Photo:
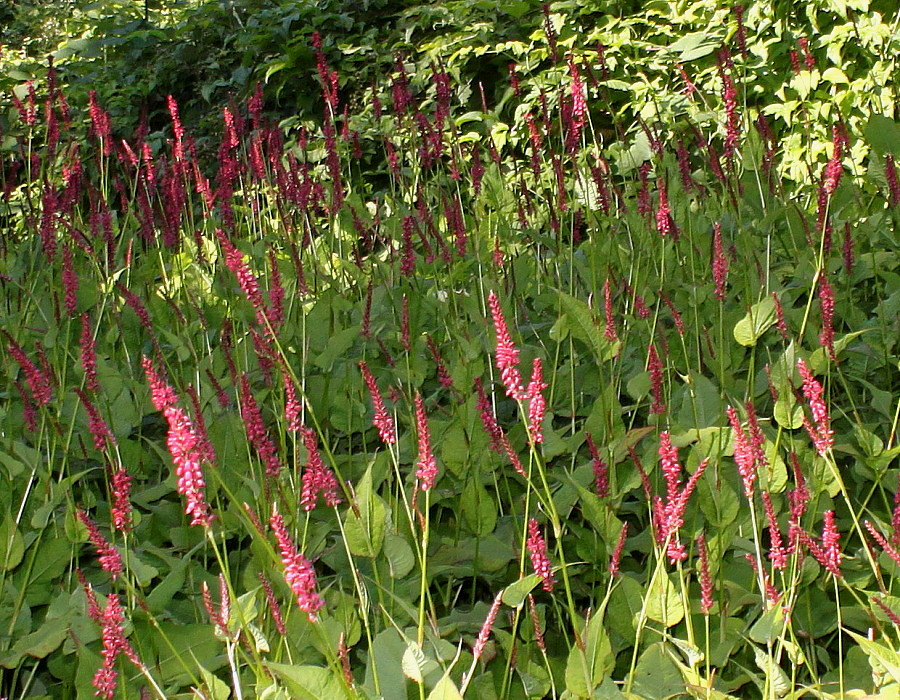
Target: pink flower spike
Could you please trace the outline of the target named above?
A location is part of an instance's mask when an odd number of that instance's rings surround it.
[[[535,444],[543,442],[542,425],[546,409],[546,400],[541,392],[549,386],[543,381],[542,370],[542,360],[536,357],[533,361],[531,380],[526,390],[526,395],[529,401],[528,413],[529,417],[528,433]]]
[[[418,436],[419,452],[417,465],[416,477],[419,481],[419,488],[424,491],[428,491],[433,487],[437,477],[437,463],[432,451],[430,433],[423,399],[417,390],[415,398],[416,427]]]
[[[84,313],[81,317],[81,333],[80,337],[81,363],[85,378],[85,385],[88,390],[95,393],[100,391],[100,387],[96,367],[96,351],[94,338],[88,314]]]
[[[726,297],[726,288],[729,263],[728,258],[724,255],[720,225],[717,221],[714,225],[712,267],[713,277],[715,287],[714,296],[718,301],[724,301]]]
[[[555,582],[547,552],[547,545],[540,531],[537,519],[531,518],[528,524],[528,531],[529,535],[526,541],[526,545],[532,564],[535,573],[543,579],[543,589],[548,592],[552,592]]]
[[[592,468],[595,480],[595,490],[598,497],[604,498],[609,496],[609,485],[608,466],[601,457],[590,433],[586,433],[586,440],[592,459]]]
[[[770,539],[770,545],[768,557],[771,562],[774,569],[778,570],[782,570],[786,567],[787,561],[787,553],[784,548],[780,529],[777,522],[771,497],[768,491],[762,491],[761,496],[763,501],[767,519]]]
[[[361,361],[359,365],[362,374],[369,391],[373,406],[374,413],[373,420],[373,425],[376,427],[383,442],[387,444],[395,444],[397,441],[393,418],[389,415],[386,409],[381,395],[374,377],[365,362]]]
[[[12,355],[21,368],[35,404],[39,407],[48,404],[54,396],[50,376],[37,367],[28,357],[20,345],[14,341],[10,335],[4,332],[10,342],[6,350]]]
[[[610,575],[614,578],[620,574],[619,569],[622,555],[627,536],[629,526],[627,522],[623,523],[623,524],[618,537],[616,545],[611,556],[608,568]]]
[[[201,441],[187,413],[179,407],[172,406],[165,409],[164,413],[169,423],[167,445],[173,460],[177,477],[177,491],[186,498],[185,513],[191,517],[191,525],[208,526],[213,520],[205,494],[205,482],[201,464],[204,458]]]
[[[834,520],[834,510],[824,512],[824,519],[822,537],[822,552],[823,558],[819,561],[831,574],[838,578],[842,576],[840,568],[841,564],[842,556],[839,545],[840,535]]]
[[[319,495],[322,494],[327,505],[333,507],[341,504],[341,498],[338,492],[338,483],[332,471],[325,464],[318,449],[316,433],[311,429],[301,425],[300,431],[308,455],[302,478],[301,507],[307,512],[314,509]]]
[[[680,488],[681,468],[678,457],[678,449],[672,445],[669,432],[664,430],[660,435],[659,455],[661,468],[666,482],[666,499],[667,503],[672,504],[677,500]]]
[[[697,537],[698,560],[699,559],[698,569],[701,591],[701,610],[703,614],[708,615],[714,605],[713,594],[713,584],[709,569],[708,554],[708,550],[704,532]]]
[[[118,672],[116,668],[116,662],[120,654],[124,653],[136,665],[143,666],[124,634],[124,615],[117,594],[111,594],[107,599],[107,604],[100,620],[102,628],[102,648],[103,664],[97,671],[93,679],[93,684],[96,689],[94,695],[111,700],[115,697],[118,679]]]
[[[803,381],[803,393],[809,406],[813,419],[813,424],[804,418],[804,424],[813,442],[817,452],[820,456],[824,456],[833,446],[833,431],[831,430],[828,410],[823,398],[824,392],[821,385],[815,378],[803,359],[797,359],[797,367]]]
[[[604,293],[604,307],[605,325],[604,334],[607,340],[611,343],[617,342],[618,338],[613,309],[611,284],[608,277],[604,283],[603,291]]]
[[[819,337],[820,342],[827,352],[829,357],[833,362],[837,362],[834,346],[834,328],[833,323],[835,299],[832,287],[828,281],[827,274],[823,271],[818,283],[821,320],[821,331]]]
[[[278,544],[283,566],[285,570],[285,579],[297,599],[298,607],[306,613],[310,622],[317,622],[316,613],[324,606],[324,602],[316,591],[317,584],[315,571],[312,564],[308,559],[298,552],[286,529],[282,516],[274,512],[269,521]]]
[[[265,468],[266,475],[271,478],[276,478],[282,470],[282,465],[276,446],[269,436],[265,428],[260,408],[252,393],[247,375],[243,374],[240,380],[240,404],[242,417],[247,435]]]
[[[102,569],[108,573],[115,579],[123,573],[124,568],[121,556],[118,551],[102,534],[96,525],[85,512],[77,509],[76,514],[79,519],[84,525],[88,531],[88,535],[91,542],[97,551],[98,559]]]
[[[655,345],[650,344],[648,354],[648,369],[650,373],[651,381],[651,395],[653,400],[650,410],[650,414],[660,414],[665,413],[666,409],[664,401],[664,387],[663,366],[656,349]]]
[[[132,479],[126,470],[120,466],[112,475],[110,482],[111,502],[111,515],[114,528],[122,532],[129,532],[132,528],[132,509],[130,501]]]
[[[501,379],[507,391],[507,395],[515,401],[525,397],[521,376],[518,369],[519,357],[519,352],[514,345],[501,309],[499,299],[492,290],[487,297],[496,335],[496,365],[501,373]]]
[[[472,652],[474,660],[481,658],[495,622],[502,603],[502,591],[496,595],[494,600],[476,639]]]
[[[736,411],[733,407],[728,406],[726,410],[734,436],[733,440],[734,458],[743,482],[745,496],[752,500],[755,489],[754,485],[757,478],[757,463],[754,451],[749,438],[743,428]]]
[[[159,411],[163,411],[167,408],[175,405],[178,401],[177,395],[172,387],[166,383],[156,369],[153,363],[147,356],[142,356],[142,364],[151,392],[151,399],[155,408]]]

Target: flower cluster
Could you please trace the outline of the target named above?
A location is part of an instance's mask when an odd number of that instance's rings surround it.
[[[664,430],[660,435],[659,458],[666,485],[666,499],[657,496],[653,504],[654,525],[657,545],[665,546],[670,563],[674,564],[687,558],[686,550],[679,536],[679,530],[684,523],[683,517],[688,502],[707,466],[709,460],[703,460],[682,489],[681,486],[681,466],[679,461],[677,448],[672,444],[669,432]]]
[[[395,444],[397,441],[393,418],[388,414],[381,395],[374,377],[365,362],[361,361],[359,366],[368,389],[372,400],[374,413],[373,420],[373,424],[378,431],[382,441],[388,444]]]
[[[531,518],[528,523],[528,537],[526,541],[526,546],[534,571],[543,581],[543,589],[548,592],[552,592],[556,580],[552,577],[552,570],[547,551],[547,546],[536,519]]]
[[[519,359],[519,352],[512,340],[497,295],[491,290],[488,299],[489,306],[496,334],[496,365],[501,374],[501,380],[506,388],[507,394],[510,398],[517,400],[524,397],[522,379],[518,369]]]
[[[332,471],[325,464],[318,449],[315,431],[302,425],[300,431],[308,455],[302,478],[301,506],[306,512],[314,509],[320,493],[328,506],[333,507],[341,504],[341,498],[338,492],[338,483]]]
[[[283,518],[280,514],[274,512],[270,519],[270,523],[278,545],[285,572],[285,580],[297,599],[299,608],[306,613],[311,622],[317,621],[316,613],[324,606],[324,602],[316,591],[317,584],[315,571],[312,564],[308,559],[298,552],[286,529]]]
[[[144,356],[142,362],[151,392],[151,398],[155,407],[162,412],[168,423],[167,446],[172,457],[178,480],[176,490],[186,498],[185,512],[192,517],[191,525],[209,526],[213,518],[205,494],[205,482],[202,469],[202,461],[210,462],[214,455],[208,442],[200,437],[189,416],[185,411],[176,405],[178,398],[175,390],[162,379],[150,359]]]
[[[422,395],[417,391],[415,397],[416,428],[418,439],[419,452],[418,456],[416,476],[419,488],[424,491],[428,491],[433,487],[437,477],[437,466],[435,457],[432,450],[430,433]]]
[[[828,410],[823,398],[824,392],[821,385],[815,378],[807,365],[802,359],[797,359],[797,367],[803,382],[803,394],[807,401],[812,417],[812,423],[805,415],[803,421],[806,429],[810,436],[819,455],[823,456],[829,451],[833,444],[833,432],[830,426],[830,419]]]
[[[107,599],[107,604],[100,620],[102,628],[102,650],[103,664],[97,671],[93,679],[93,684],[96,689],[95,695],[110,700],[115,696],[117,687],[118,675],[116,664],[118,657],[123,654],[138,667],[143,667],[140,660],[124,633],[124,614],[117,594],[111,594]]]

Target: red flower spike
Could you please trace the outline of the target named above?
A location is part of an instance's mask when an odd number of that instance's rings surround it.
[[[361,361],[359,365],[361,371],[365,382],[368,388],[373,405],[374,412],[373,423],[378,431],[381,438],[386,444],[395,444],[397,440],[395,431],[393,418],[389,415],[386,409],[381,395],[374,378],[365,362]]]
[[[529,535],[526,541],[526,545],[533,568],[535,573],[543,579],[543,589],[548,592],[552,592],[555,582],[547,552],[547,545],[540,531],[537,519],[531,518],[528,524],[528,531]]]
[[[274,512],[269,521],[278,544],[283,566],[285,570],[285,579],[297,599],[298,607],[306,613],[310,622],[317,622],[316,613],[324,606],[324,602],[317,592],[316,574],[312,564],[308,559],[298,552],[286,529],[282,516]]]
[[[102,569],[111,575],[113,579],[117,578],[124,573],[124,567],[121,556],[118,551],[102,534],[96,525],[85,512],[77,509],[76,514],[79,519],[84,525],[88,531],[88,535],[91,542],[97,551],[98,559]]]
[[[416,428],[417,432],[419,449],[416,477],[419,481],[418,488],[424,491],[429,491],[434,485],[438,474],[436,460],[432,451],[430,433],[422,395],[417,391],[415,397]]]
[[[699,559],[698,569],[701,591],[701,598],[700,602],[702,614],[708,615],[714,605],[713,594],[713,584],[709,569],[708,554],[708,550],[704,532],[697,537],[698,560]]]
[[[797,359],[797,367],[803,381],[803,393],[808,403],[813,419],[811,424],[808,419],[804,418],[804,424],[815,446],[817,453],[823,457],[833,445],[833,431],[831,430],[828,410],[823,398],[824,393],[820,383],[814,377],[806,364],[802,359]]]
[[[529,401],[528,414],[529,418],[528,433],[535,444],[543,442],[542,425],[546,409],[546,400],[541,392],[549,386],[543,381],[542,363],[540,358],[534,358],[531,379],[525,393]]]
[[[518,367],[519,359],[519,352],[514,345],[501,309],[499,300],[495,293],[491,291],[488,298],[489,306],[496,334],[496,365],[501,373],[501,378],[509,397],[518,400],[526,397]]]

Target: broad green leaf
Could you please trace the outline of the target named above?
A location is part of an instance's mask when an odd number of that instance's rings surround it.
[[[598,361],[605,362],[615,357],[622,342],[610,343],[595,322],[591,311],[587,304],[561,291],[557,291],[558,298],[572,335],[588,345],[593,351]]]
[[[878,153],[882,155],[889,154],[900,157],[900,126],[892,118],[874,113],[869,119],[864,130],[865,138],[871,147]]]
[[[231,690],[227,684],[200,664],[199,668],[205,687],[205,692],[204,696],[209,700],[227,700],[231,694]]]
[[[299,700],[344,700],[347,696],[343,686],[343,682],[337,678],[333,672],[326,668],[308,665],[292,665],[269,662],[265,665],[284,685],[294,699]]]
[[[793,393],[781,392],[774,408],[774,418],[780,427],[787,429],[799,429],[803,423],[803,407],[795,398]]]
[[[0,570],[7,571],[15,568],[21,562],[24,552],[24,540],[12,517],[8,516],[0,527]]]
[[[10,478],[15,478],[22,474],[26,470],[26,466],[21,461],[1,450],[0,451],[0,463],[5,467]]]
[[[698,481],[697,492],[701,510],[708,520],[710,525],[714,527],[723,527],[731,523],[737,518],[740,511],[741,503],[737,493],[727,481],[721,480],[717,483],[710,479],[704,478]]]
[[[505,588],[502,594],[502,599],[505,604],[515,608],[521,607],[527,597],[542,580],[540,576],[536,574],[531,574],[522,578]]]
[[[401,665],[404,675],[411,680],[418,684],[423,683],[423,670],[427,661],[424,653],[417,643],[413,641],[408,641],[401,661]]]
[[[774,642],[784,633],[785,621],[783,607],[780,605],[775,605],[761,616],[753,625],[750,629],[748,635],[754,642],[761,644],[768,644]]]
[[[492,496],[474,474],[467,482],[460,498],[460,507],[465,525],[476,537],[483,537],[493,532],[497,522],[498,507]]]
[[[768,654],[758,647],[753,646],[753,650],[756,664],[765,675],[766,679],[766,686],[771,689],[775,697],[783,697],[789,693],[791,689],[791,682],[787,675],[772,656]]]
[[[607,608],[606,616],[608,620],[610,630],[616,632],[624,638],[630,638],[634,635],[636,627],[635,622],[643,606],[643,589],[640,583],[629,575],[623,574],[618,577],[616,585],[613,590]]]
[[[38,659],[42,659],[58,648],[67,637],[69,625],[69,620],[65,617],[57,617],[47,621],[35,631],[17,640],[9,651],[0,656],[0,666],[11,669],[18,666],[23,656],[29,656]]]
[[[863,636],[846,629],[844,631],[855,640],[868,657],[874,671],[878,672],[882,670],[891,676],[895,683],[900,683],[900,654],[892,649],[878,642],[870,640]]]
[[[775,305],[774,300],[770,295],[752,306],[748,312],[734,327],[733,334],[736,341],[742,345],[748,347],[754,346],[758,340],[776,321]]]
[[[450,678],[449,673],[443,676],[434,687],[427,697],[427,700],[464,700],[452,678]]]
[[[327,372],[331,371],[336,360],[347,352],[353,344],[360,336],[360,331],[358,327],[353,326],[351,327],[334,333],[329,336],[329,341],[324,351],[314,360],[314,364]]]
[[[353,555],[373,558],[381,552],[386,532],[386,509],[382,499],[373,491],[372,470],[371,464],[367,469],[356,490],[356,511],[351,506],[347,510],[344,522],[345,535],[348,546]]]
[[[684,617],[684,605],[682,597],[665,572],[660,572],[654,578],[647,592],[646,607],[646,613],[648,618],[668,627],[678,624]]]
[[[387,559],[390,576],[395,579],[400,579],[406,576],[413,568],[415,564],[415,555],[410,545],[404,538],[392,533],[388,533],[385,538],[384,543],[384,553]]]
[[[601,612],[592,616],[583,635],[585,642],[583,651],[578,645],[573,646],[569,654],[566,669],[566,689],[577,696],[587,698],[593,697],[594,689],[598,687],[612,670],[615,664],[615,657],[606,631],[603,624],[605,615]]]
[[[642,654],[634,671],[633,688],[638,697],[655,699],[668,698],[684,694],[684,684],[681,673],[670,657],[663,642],[658,642],[649,646]]]
[[[165,610],[174,596],[181,591],[185,583],[186,573],[190,560],[185,558],[180,560],[172,566],[171,570],[163,579],[149,594],[146,599],[146,603],[150,611],[156,613]]]
[[[186,625],[160,621],[158,628],[148,632],[158,653],[158,663],[156,667],[162,680],[166,682],[187,682],[191,680],[190,672],[195,673],[197,663],[213,670],[224,663],[223,644],[215,638],[212,625],[196,624]],[[140,633],[137,621],[135,623],[136,632]]]
[[[406,698],[407,682],[402,669],[401,663],[406,650],[406,643],[397,630],[391,627],[380,632],[375,638],[366,662],[366,669],[364,687],[372,697],[379,695],[385,698]],[[379,684],[379,693],[375,691],[375,679],[376,673]]]

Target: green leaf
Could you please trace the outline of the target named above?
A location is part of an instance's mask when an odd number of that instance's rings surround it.
[[[206,692],[204,695],[209,700],[227,700],[231,694],[231,690],[227,684],[200,664],[199,668]]]
[[[351,553],[357,556],[373,558],[380,553],[383,545],[386,531],[386,509],[382,499],[373,491],[372,468],[370,464],[356,489],[356,509],[348,508],[344,522],[346,540]]]
[[[601,612],[593,615],[588,623],[585,638],[585,647],[583,651],[576,644],[570,653],[566,670],[566,677],[567,689],[576,692],[576,688],[583,690],[586,697],[591,697],[595,688],[599,686],[607,675],[612,671],[615,664],[615,656],[612,651],[610,640],[604,627],[604,614]]]
[[[753,649],[756,664],[765,675],[766,679],[766,687],[770,688],[775,697],[783,697],[790,692],[792,685],[790,680],[784,671],[772,656],[754,645]]]
[[[265,666],[277,676],[296,700],[344,700],[347,696],[344,690],[343,683],[329,669],[306,665],[292,665],[269,662]]]
[[[894,682],[900,683],[900,654],[897,652],[876,641],[872,641],[863,636],[846,629],[843,630],[858,643],[869,659],[874,672],[885,672],[890,675]]]
[[[660,641],[649,646],[642,654],[634,671],[633,688],[637,696],[643,698],[668,698],[684,694],[684,683],[680,671],[667,653],[665,644]]]
[[[803,407],[795,398],[793,393],[789,392],[781,392],[774,408],[774,418],[780,427],[787,429],[799,429],[803,423]]]
[[[870,116],[864,130],[864,134],[867,141],[874,150],[881,155],[890,154],[900,157],[900,127],[894,120],[882,115],[875,114]]]
[[[407,683],[401,665],[401,661],[406,651],[406,643],[396,629],[389,627],[378,634],[373,641],[366,665],[366,670],[364,686],[371,696],[379,695],[385,698],[405,698]],[[379,693],[375,692],[375,682],[376,672],[379,684]]]
[[[454,682],[450,677],[448,672],[437,683],[427,697],[427,700],[463,700],[463,698]]]
[[[735,340],[742,345],[748,347],[754,346],[758,340],[776,321],[775,305],[774,300],[770,295],[751,307],[747,314],[735,325],[733,332]]]
[[[586,343],[593,350],[597,360],[604,363],[617,355],[621,342],[610,343],[594,321],[593,315],[587,304],[561,291],[557,291],[558,298],[569,327],[572,336]]]
[[[360,335],[360,329],[356,326],[351,327],[337,332],[330,335],[328,343],[324,351],[314,360],[314,364],[327,372],[332,370],[335,361],[347,352]]]
[[[17,640],[10,651],[4,653],[0,658],[0,666],[10,669],[15,668],[20,664],[21,657],[28,656],[38,659],[42,659],[58,648],[66,638],[68,633],[69,621],[67,617],[57,617],[46,621],[42,626],[35,631]]]
[[[750,629],[748,635],[754,642],[761,644],[768,644],[773,642],[783,634],[785,625],[785,619],[782,605],[775,605],[761,616],[753,625]]]
[[[536,574],[531,574],[522,578],[505,588],[502,594],[502,599],[505,604],[518,609],[524,602],[527,597],[542,580],[540,576]]]
[[[460,498],[460,506],[464,523],[471,532],[478,537],[483,537],[491,533],[496,526],[498,509],[497,505],[488,491],[480,482],[476,476],[468,480]]]
[[[406,576],[413,568],[415,564],[415,555],[411,547],[405,539],[393,533],[388,533],[385,538],[384,543],[384,553],[387,559],[389,567],[389,572],[392,578],[396,579],[400,579]]]
[[[409,639],[401,661],[401,667],[405,676],[416,683],[420,685],[423,681],[423,671],[427,660],[423,651],[416,642]]]
[[[0,527],[0,570],[7,571],[15,568],[22,560],[24,552],[24,543],[23,538],[16,525],[12,517],[8,516]]]
[[[675,586],[664,572],[660,572],[654,578],[647,592],[646,609],[646,614],[648,618],[660,623],[666,627],[670,627],[679,623],[684,617],[684,603]]]

